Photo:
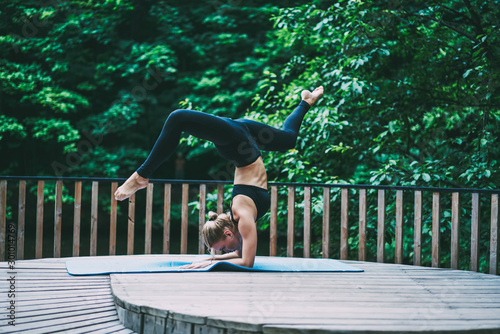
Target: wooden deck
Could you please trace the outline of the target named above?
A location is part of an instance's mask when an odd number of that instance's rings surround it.
[[[431,332],[436,333],[466,332],[471,333],[500,333],[500,277],[470,272],[403,265],[345,261],[366,271],[361,273],[319,273],[221,272],[111,275],[111,284],[121,319],[137,332],[154,333],[317,333],[323,332],[341,333]]]
[[[1,263],[0,333],[9,333],[192,333],[340,333],[432,332],[437,333],[500,333],[500,276],[471,272],[403,265],[349,261],[345,262],[364,269],[363,273],[312,273],[228,272],[120,274],[93,276],[71,276],[66,273],[64,259],[19,260],[16,264],[15,285],[16,327],[8,325],[8,310],[9,270],[5,262]],[[147,257],[170,255],[141,255]]]
[[[68,275],[65,266],[65,259],[43,259],[37,260],[16,261],[14,270],[9,269],[6,262],[0,262],[0,333],[20,333],[27,334],[34,333],[38,334],[45,333],[100,333],[107,334],[115,333],[120,334],[135,333],[131,330],[126,328],[120,323],[111,293],[109,276],[76,277]],[[9,325],[9,318],[11,301],[15,301],[15,326]],[[13,287],[8,280],[14,276]],[[14,292],[15,296],[10,294]]]

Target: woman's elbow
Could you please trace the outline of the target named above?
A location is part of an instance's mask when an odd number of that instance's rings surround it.
[[[254,265],[254,260],[246,260],[248,261],[243,261],[242,266],[252,269]]]

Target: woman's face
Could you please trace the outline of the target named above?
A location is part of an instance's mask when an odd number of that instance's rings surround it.
[[[237,250],[241,250],[241,245],[240,238],[231,231],[230,230],[226,228],[224,234],[225,237],[223,239],[212,245],[212,248],[216,250],[220,250],[224,252],[232,252]]]

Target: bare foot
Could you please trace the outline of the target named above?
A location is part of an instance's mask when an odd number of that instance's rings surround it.
[[[301,98],[311,106],[315,104],[323,94],[324,90],[323,86],[321,86],[317,88],[311,93],[311,92],[307,90],[303,90],[301,93]]]
[[[125,181],[125,183],[118,188],[115,193],[115,199],[121,201],[128,198],[140,189],[147,187],[149,180],[140,176],[136,171]]]

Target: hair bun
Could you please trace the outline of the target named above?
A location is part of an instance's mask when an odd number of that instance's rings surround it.
[[[210,211],[208,214],[209,220],[213,220],[217,219],[218,215],[216,212]]]

